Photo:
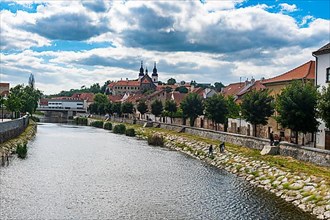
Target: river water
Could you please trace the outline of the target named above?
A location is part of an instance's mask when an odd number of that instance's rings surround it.
[[[24,160],[14,158],[8,167],[0,167],[0,219],[231,219],[260,219],[264,220],[313,219],[310,215],[302,212],[290,204],[263,190],[251,186],[245,181],[223,170],[218,169],[178,152],[164,148],[148,146],[145,141],[120,135],[115,135],[108,131],[94,128],[59,124],[39,124],[36,138],[29,143],[28,157]]]

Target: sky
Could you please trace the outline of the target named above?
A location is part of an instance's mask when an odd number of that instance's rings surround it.
[[[226,85],[242,80],[268,78],[282,74],[311,60],[315,60],[311,53],[330,42],[330,1],[326,0],[205,0],[201,1],[169,0],[140,1],[132,0],[80,0],[62,1],[22,0],[18,1],[0,0],[0,7],[0,60],[0,82],[9,82],[12,87],[18,84],[27,84],[30,74],[34,75],[37,88],[47,94],[54,94],[62,91],[98,83],[102,86],[106,80],[137,79],[141,60],[151,73],[156,61],[160,81],[166,82],[170,78],[174,78],[178,81],[205,83],[221,82]]]

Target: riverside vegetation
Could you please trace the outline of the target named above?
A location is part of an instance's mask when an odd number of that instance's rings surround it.
[[[326,219],[330,220],[330,170],[326,167],[322,167],[290,158],[278,155],[274,156],[268,155],[262,156],[258,150],[251,149],[234,145],[226,142],[226,149],[224,153],[220,153],[218,147],[219,141],[209,139],[193,135],[157,128],[143,128],[139,125],[125,125],[131,128],[135,128],[138,138],[147,140],[149,144],[154,145],[163,146],[179,151],[206,162],[212,165],[226,170],[244,179],[254,186],[262,188],[273,193],[288,202],[290,202],[302,210],[312,214],[319,219]],[[212,157],[207,156],[208,149],[211,144],[216,149]],[[159,142],[164,144],[154,144],[155,140],[163,140]]]
[[[1,144],[0,145],[0,155],[1,159],[6,157],[9,162],[8,156],[9,158],[12,154],[17,153],[18,157],[21,158],[25,158],[27,154],[28,147],[27,146],[27,141],[33,138],[34,137],[37,130],[37,123],[30,119],[28,127],[26,128],[24,132],[17,137],[9,140]]]

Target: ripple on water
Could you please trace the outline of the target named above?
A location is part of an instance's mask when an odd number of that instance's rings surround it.
[[[303,213],[292,205],[287,203],[262,189],[252,187],[245,181],[223,170],[216,169],[198,160],[193,159],[181,153],[163,148],[148,146],[145,142],[119,135],[115,135],[105,130],[88,127],[82,127],[53,124],[45,124],[39,126],[37,136],[29,145],[28,159],[24,160],[13,159],[10,167],[1,167],[0,208],[0,219],[134,219],[266,219],[312,219],[310,215]]]

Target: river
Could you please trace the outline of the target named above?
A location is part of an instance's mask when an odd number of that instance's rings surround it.
[[[262,189],[256,188],[236,176],[178,152],[164,148],[148,146],[145,141],[121,135],[116,135],[108,131],[89,127],[58,124],[39,124],[37,135],[29,144],[28,157],[24,160],[13,158],[8,166],[0,167],[0,219],[231,219],[260,219],[264,220],[314,219],[309,215],[304,213],[290,204]]]

